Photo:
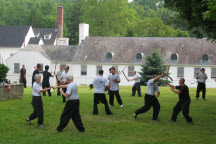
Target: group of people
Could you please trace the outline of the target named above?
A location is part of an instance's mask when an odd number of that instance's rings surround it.
[[[33,73],[32,78],[32,95],[33,93],[32,101],[32,105],[34,109],[33,113],[25,120],[30,124],[32,119],[38,118],[38,126],[44,127],[43,122],[43,106],[41,97],[41,93],[45,93],[47,90],[50,95],[50,89],[58,89],[57,94],[58,95],[62,94],[63,102],[66,102],[63,112],[62,112],[59,125],[56,130],[60,132],[66,127],[71,117],[77,129],[81,132],[85,131],[81,118],[79,110],[79,106],[80,102],[77,88],[77,84],[73,82],[73,76],[71,72],[69,72],[69,65],[65,66],[65,71],[60,65],[60,71],[58,71],[56,75],[57,85],[59,86],[50,86],[49,81],[49,77],[54,77],[55,71],[53,75],[48,72],[50,66],[45,66],[45,71],[43,72],[43,76],[42,89],[39,84],[41,80],[41,76],[39,74],[41,67],[38,63],[37,68]],[[95,77],[90,85],[90,89],[94,88],[94,95],[93,114],[96,115],[98,114],[98,109],[97,104],[101,103],[105,105],[105,111],[107,115],[113,115],[109,107],[114,106],[114,96],[116,97],[117,101],[121,108],[124,108],[123,103],[121,97],[119,93],[119,84],[121,81],[119,75],[121,74],[117,74],[114,67],[113,67],[109,69],[109,73],[106,79],[103,75],[104,71],[99,69],[99,75]],[[161,78],[167,74],[163,73],[158,76],[154,75],[147,83],[147,90],[144,99],[145,101],[144,106],[134,112],[134,118],[136,119],[138,115],[147,112],[153,106],[153,120],[160,121],[158,118],[158,115],[160,111],[160,104],[157,98],[160,96],[160,92],[158,86],[156,82]],[[170,86],[171,91],[179,95],[179,100],[173,109],[173,113],[171,119],[172,122],[176,122],[179,113],[181,110],[185,118],[189,124],[193,124],[193,121],[189,114],[189,108],[191,100],[189,94],[189,89],[187,85],[185,85],[185,78],[180,78],[178,86],[174,86],[170,84],[166,81],[166,85]],[[140,79],[136,72],[137,71],[133,71],[134,76],[132,79],[128,79],[128,81],[135,81],[134,85],[132,89],[132,96],[136,96],[135,95],[136,90],[141,98]],[[204,73],[202,68],[201,73],[197,75],[198,83],[198,87],[202,87],[197,90],[197,99],[200,90],[203,90],[203,83],[207,78],[206,74]],[[109,96],[109,106],[105,93],[108,89]],[[203,99],[205,99],[205,93],[204,95]]]

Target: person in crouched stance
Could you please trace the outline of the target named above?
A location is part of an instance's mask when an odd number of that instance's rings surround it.
[[[85,129],[82,122],[79,109],[80,102],[79,99],[77,87],[77,84],[73,82],[73,75],[69,73],[66,76],[67,85],[62,85],[57,87],[53,87],[55,90],[55,88],[67,88],[67,90],[64,94],[64,91],[61,89],[60,89],[60,93],[65,97],[67,98],[67,101],[63,111],[61,115],[60,122],[60,123],[56,130],[59,132],[60,132],[66,127],[70,120],[71,119],[72,119],[74,124],[78,130],[78,131],[83,132],[85,131]]]

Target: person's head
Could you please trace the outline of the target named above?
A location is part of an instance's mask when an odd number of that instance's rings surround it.
[[[103,75],[104,71],[103,70],[99,70],[99,75]]]
[[[69,69],[69,66],[67,64],[65,67],[65,68],[66,73]]]
[[[179,84],[182,85],[185,83],[185,79],[184,78],[180,78],[179,80]]]
[[[34,69],[37,69],[36,65],[35,67],[34,65]]]
[[[136,75],[136,71],[133,71],[133,74]]]
[[[201,73],[205,73],[205,69],[203,67],[200,71]]]
[[[40,70],[41,70],[41,64],[37,64],[37,69]]]
[[[59,67],[62,72],[63,68],[61,64],[60,67]]]
[[[69,74],[66,75],[66,79],[67,83],[69,83],[73,82],[73,75],[69,73]]]
[[[49,70],[49,66],[47,64],[45,67],[46,72],[47,71]]]
[[[34,77],[35,82],[38,83],[41,81],[41,76],[38,74],[37,73]]]
[[[111,68],[109,68],[109,73],[111,73]]]
[[[153,78],[156,78],[158,76],[155,74],[154,73]]]
[[[115,74],[115,68],[113,66],[111,69],[111,73],[114,74]]]
[[[23,63],[22,68],[25,69],[25,64],[24,65]]]

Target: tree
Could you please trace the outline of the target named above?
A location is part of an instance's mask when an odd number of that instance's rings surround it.
[[[159,51],[155,49],[153,49],[150,54],[145,57],[145,64],[141,65],[141,71],[143,72],[140,72],[141,77],[141,81],[144,82],[144,85],[147,85],[147,82],[148,80],[153,78],[153,75],[159,75],[166,70],[167,66],[165,65],[165,61],[162,57]],[[165,80],[161,79],[156,82],[160,85],[165,85]]]
[[[3,64],[0,64],[0,82],[3,82],[6,77],[9,70],[9,68]]]
[[[195,34],[197,38],[202,38],[206,35],[207,36],[209,40],[211,40],[215,41],[216,39],[216,26],[215,28],[216,22],[216,0],[164,0],[165,4],[166,7],[178,12],[177,19],[178,22],[181,26],[184,22],[185,21],[186,22],[185,26],[186,26],[188,30],[192,30],[193,32],[193,34]]]

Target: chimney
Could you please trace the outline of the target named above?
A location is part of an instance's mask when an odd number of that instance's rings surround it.
[[[80,24],[79,25],[79,44],[80,46],[81,42],[85,40],[85,38],[89,36],[89,24],[82,23]]]
[[[55,26],[55,30],[58,30],[58,38],[63,38],[63,16],[64,10],[63,6],[58,6],[57,21],[57,22]]]

